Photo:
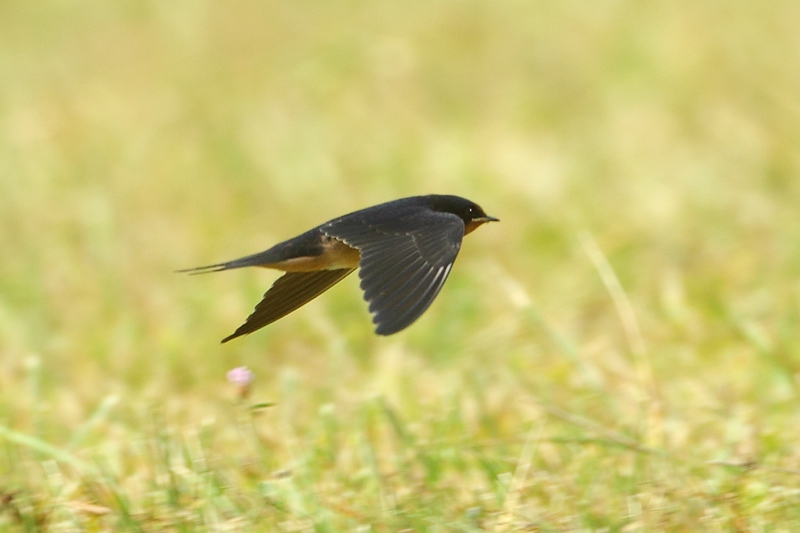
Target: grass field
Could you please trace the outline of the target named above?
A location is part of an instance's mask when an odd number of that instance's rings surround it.
[[[0,6],[0,531],[513,531],[800,531],[800,159],[800,3],[794,1],[552,2],[432,0],[428,2],[99,2],[10,0]],[[410,329],[390,337],[375,337],[355,275],[286,319],[222,346],[278,274],[252,269],[190,278],[173,271],[257,252],[337,215],[394,198],[435,192],[465,195],[502,220],[468,236],[449,281],[430,310]],[[225,372],[242,365],[256,373],[249,397],[240,398]]]

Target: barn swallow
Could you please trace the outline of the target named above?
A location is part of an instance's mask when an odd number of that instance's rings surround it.
[[[262,252],[226,262],[179,271],[197,274],[254,266],[280,270],[285,272],[264,295],[252,313],[234,333],[223,339],[222,343],[255,331],[283,317],[310,301],[359,268],[360,286],[372,313],[377,335],[388,335],[401,331],[417,320],[432,302],[444,284],[459,251],[463,237],[481,225],[498,219],[487,215],[481,207],[466,199],[450,195],[428,195],[404,198],[366,208],[331,220]]]

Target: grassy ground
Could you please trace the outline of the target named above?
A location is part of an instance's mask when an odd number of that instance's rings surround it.
[[[800,237],[800,4],[794,1],[554,2],[187,2],[13,1],[0,3],[0,525],[8,531],[204,530],[358,531],[655,531],[792,531],[800,528]],[[255,252],[341,213],[397,197],[431,192],[455,193],[472,199],[503,220],[468,236],[450,279],[434,305],[411,329],[389,338],[375,337],[354,276],[291,316],[251,336],[220,346],[277,276],[256,270],[187,278],[172,271]],[[257,375],[249,398],[239,400],[224,374],[244,364]]]

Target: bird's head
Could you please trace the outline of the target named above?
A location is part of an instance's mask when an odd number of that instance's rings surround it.
[[[477,204],[467,199],[456,196],[435,196],[434,209],[438,211],[447,212],[457,215],[462,219],[465,225],[465,235],[473,231],[483,224],[489,222],[500,221],[497,218],[487,215],[485,211]]]

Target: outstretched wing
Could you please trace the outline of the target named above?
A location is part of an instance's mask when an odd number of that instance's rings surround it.
[[[351,273],[355,269],[339,269],[335,270],[323,270],[307,272],[288,272],[278,279],[264,295],[263,299],[258,303],[253,312],[235,332],[220,342],[225,343],[235,338],[255,331],[279,319],[312,300]]]
[[[356,213],[332,221],[322,227],[324,233],[360,250],[359,274],[362,288],[375,324],[377,334],[388,335],[398,332],[412,324],[431,304],[446,280],[459,251],[465,228],[463,221],[456,215],[410,206],[399,212],[386,213],[386,217],[366,216]]]

